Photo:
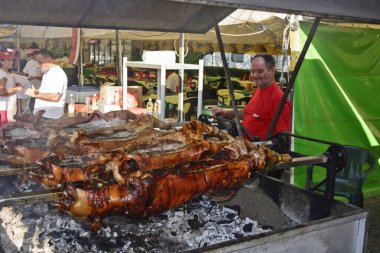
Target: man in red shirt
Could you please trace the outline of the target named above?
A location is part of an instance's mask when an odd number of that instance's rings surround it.
[[[252,97],[244,110],[239,111],[239,116],[243,119],[242,124],[249,132],[253,137],[258,136],[260,140],[264,140],[267,134],[267,132],[283,95],[282,91],[277,84],[275,80],[275,61],[272,55],[266,54],[256,54],[252,61],[251,68],[252,78],[257,87]],[[289,131],[291,126],[291,105],[289,100],[287,100],[283,108],[272,134],[273,135],[279,132],[285,131]],[[227,111],[220,108],[212,108],[212,114],[226,118],[233,118],[234,115],[233,111]]]

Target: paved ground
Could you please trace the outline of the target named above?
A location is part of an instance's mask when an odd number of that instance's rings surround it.
[[[368,234],[367,249],[367,253],[376,253],[380,252],[380,200],[380,196],[376,196],[369,198],[365,199],[364,204],[364,209],[369,212],[369,221]]]

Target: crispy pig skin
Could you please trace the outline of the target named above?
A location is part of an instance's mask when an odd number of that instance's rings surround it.
[[[190,169],[191,165],[183,166],[176,166],[172,169],[158,170],[157,173],[144,173],[136,177],[128,177],[125,184],[115,184],[98,187],[82,185],[83,186],[67,185],[63,200],[58,204],[60,208],[81,219],[96,220],[105,216],[119,214],[124,214],[130,217],[142,217],[157,214],[170,209],[177,207],[191,199],[206,193],[210,193],[222,190],[234,189],[241,186],[244,181],[248,179],[252,170],[262,168],[263,164],[259,159],[246,155],[238,161],[217,161],[213,160],[194,163],[195,167]]]
[[[33,178],[41,182],[47,187],[59,187],[62,183],[97,180],[101,179],[109,181],[112,180],[122,184],[126,183],[125,178],[127,178],[133,173],[137,171],[146,172],[159,169],[170,166],[189,166],[181,164],[191,162],[208,159],[219,160],[236,160],[240,157],[249,153],[248,152],[242,139],[238,139],[234,142],[214,142],[203,140],[191,143],[183,148],[177,150],[166,152],[152,152],[142,153],[141,150],[147,149],[151,150],[155,148],[167,147],[178,142],[171,140],[169,141],[174,143],[166,143],[170,140],[161,140],[159,143],[149,142],[155,146],[140,146],[138,152],[132,152],[130,153],[123,151],[112,153],[104,153],[96,158],[92,156],[91,164],[71,167],[61,167],[59,164],[59,157],[55,157],[48,158],[43,161],[41,169],[35,173]],[[262,146],[258,146],[250,150],[249,155],[260,160],[264,161],[268,164],[272,164],[275,162],[282,162],[280,155]],[[200,164],[191,163],[189,169],[196,168],[205,164],[210,163],[210,160]]]
[[[210,137],[216,137],[220,139],[221,140],[226,140],[232,141],[233,137],[227,133],[214,126],[209,125],[200,121],[191,121],[182,126],[181,131],[186,131],[190,130],[194,132],[198,132],[205,133]]]
[[[138,170],[147,171],[177,164],[182,162],[197,161],[211,156],[230,144],[226,142],[215,143],[206,141],[201,141],[190,145],[182,149],[168,152],[148,154],[149,153],[134,153],[130,154],[123,152],[114,153],[114,155],[105,153],[93,160],[91,165],[84,166],[64,167],[60,166],[58,157],[47,159],[44,160],[40,169],[34,173],[31,178],[39,181],[47,188],[58,187],[63,183],[106,179],[124,183],[123,178],[127,177],[132,173]]]
[[[12,155],[5,155],[1,154],[0,156],[0,160],[2,161],[6,161],[14,164],[18,164],[33,163],[39,160],[44,158],[49,154],[48,150],[37,147],[29,147],[18,145],[14,147],[14,154]]]
[[[224,147],[229,144],[226,142],[215,143],[203,140],[201,141],[192,143],[188,146],[182,149],[163,153],[150,154],[142,153],[136,153],[132,154],[120,153],[114,157],[108,165],[112,170],[116,169],[120,174],[120,168],[122,172],[127,172],[134,169],[130,166],[136,165],[136,169],[143,171],[148,171],[154,169],[158,169],[163,167],[191,161],[197,161],[203,159],[212,155],[220,151]],[[132,159],[135,163],[129,163]]]
[[[91,153],[96,153],[109,152],[113,151],[122,150],[126,152],[132,152],[141,149],[148,149],[152,147],[157,147],[157,145],[161,145],[176,144],[184,146],[186,144],[179,139],[175,139],[169,136],[164,137],[170,133],[154,131],[138,136],[134,138],[126,140],[114,140],[106,141],[108,140],[97,141],[87,140],[79,143],[76,149],[79,155],[83,155]],[[178,148],[177,146],[172,148]],[[169,146],[166,148],[170,148]]]

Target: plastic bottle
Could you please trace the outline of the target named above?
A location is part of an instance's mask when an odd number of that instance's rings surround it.
[[[154,105],[151,98],[149,98],[149,101],[148,99],[146,110],[147,108],[147,114],[149,115],[153,115]]]
[[[154,94],[154,87],[152,82],[149,86],[150,86],[150,94]]]
[[[160,100],[158,99],[157,98],[154,104],[154,107],[153,114],[155,117],[159,119],[160,117]]]
[[[95,93],[92,98],[92,110],[95,111],[93,110],[98,110],[99,106],[98,108],[98,101]]]
[[[91,105],[90,98],[91,97],[86,97],[85,100],[85,112],[89,112],[91,108],[91,106],[90,103]]]
[[[68,115],[70,116],[74,116],[75,112],[75,101],[73,95],[74,94],[70,94],[70,98],[68,108]]]
[[[119,98],[120,100],[119,91],[117,90],[115,90],[114,101],[113,105],[114,104],[115,105],[119,105]]]

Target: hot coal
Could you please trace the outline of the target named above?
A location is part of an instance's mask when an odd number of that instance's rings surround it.
[[[257,222],[240,216],[238,210],[222,206],[207,198],[203,197],[196,199],[177,209],[168,211],[160,215],[138,219],[130,219],[120,216],[107,217],[104,221],[104,227],[94,235],[90,231],[90,226],[88,222],[76,220],[67,214],[59,212],[47,203],[43,203],[13,207],[5,207],[0,210],[0,227],[1,247],[4,252],[180,252],[216,244],[227,241],[250,236],[271,231],[260,227]],[[23,190],[28,190],[28,185],[23,185]],[[32,189],[36,185],[29,185]]]

